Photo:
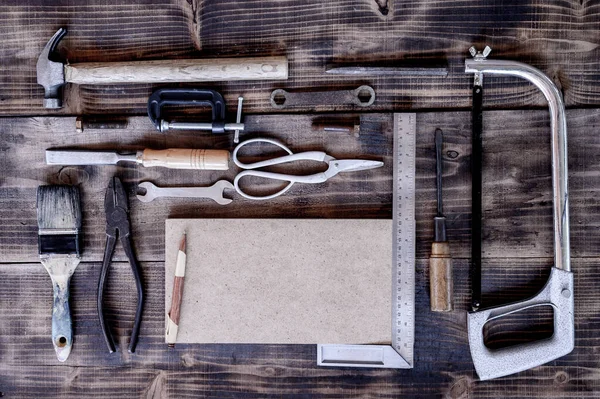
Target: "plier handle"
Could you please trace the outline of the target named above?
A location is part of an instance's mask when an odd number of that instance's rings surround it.
[[[117,238],[121,241],[124,251],[129,261],[135,280],[138,296],[136,313],[128,351],[133,354],[137,345],[144,300],[142,279],[139,265],[135,257],[132,247],[128,205],[126,193],[119,178],[113,177],[107,189],[105,198],[106,226],[106,232],[107,238],[99,283],[98,287],[97,304],[99,320],[106,343],[110,352],[115,352],[115,346],[113,338],[109,328],[104,318],[103,301],[103,295],[107,281],[108,269],[116,246]]]

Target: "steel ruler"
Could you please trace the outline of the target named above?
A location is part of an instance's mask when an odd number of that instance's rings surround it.
[[[392,272],[393,276],[392,293],[392,339],[394,348],[409,365],[413,368],[413,355],[415,323],[415,250],[416,229],[415,214],[415,183],[416,161],[416,114],[396,113],[394,117],[394,137],[393,224],[394,228],[393,235],[394,242]]]
[[[393,120],[393,163],[393,219],[392,282],[392,345],[353,345],[321,344],[317,345],[317,364],[322,366],[397,368],[412,368],[414,364],[415,310],[415,242],[416,237],[415,204],[416,140],[416,113],[395,113]]]

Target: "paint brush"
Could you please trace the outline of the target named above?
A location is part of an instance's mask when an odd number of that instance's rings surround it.
[[[38,187],[37,196],[38,240],[39,253],[41,262],[48,272],[52,280],[54,297],[52,313],[52,340],[57,357],[60,362],[65,362],[71,352],[72,344],[72,324],[69,305],[69,287],[70,279],[80,261],[81,223],[82,219],[81,214],[80,197],[78,188],[71,186],[50,185]]]

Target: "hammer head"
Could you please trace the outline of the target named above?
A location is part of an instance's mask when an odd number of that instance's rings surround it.
[[[61,91],[61,87],[65,84],[64,70],[64,66],[62,62],[58,62],[50,60],[58,43],[67,32],[65,28],[60,28],[47,43],[38,59],[37,66],[37,82],[45,88],[44,105],[45,108],[62,108]]]

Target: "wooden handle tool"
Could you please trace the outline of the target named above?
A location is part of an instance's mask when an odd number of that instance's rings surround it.
[[[442,145],[443,139],[441,130],[437,129],[435,133],[436,161],[437,205],[437,214],[434,220],[434,242],[433,240],[430,261],[430,307],[433,312],[447,312],[453,310],[453,283],[452,260],[446,233],[446,219],[443,215],[442,202],[442,176],[443,172],[442,163]]]
[[[186,149],[174,149],[156,150],[146,149],[137,153],[137,162],[141,164],[145,167],[152,167],[159,166],[174,169],[188,169],[211,170],[228,170],[229,164],[229,152],[225,150]]]
[[[118,164],[121,162],[129,162],[138,163],[146,167],[153,167],[157,166],[175,169],[221,170],[228,170],[229,164],[229,152],[225,150],[187,149],[172,149],[158,150],[147,149],[131,153],[121,153],[113,151],[64,150],[46,150],[46,163],[49,165],[109,165]]]
[[[160,60],[126,62],[65,64],[64,69],[65,82],[80,84],[156,83],[191,82],[262,80],[284,80],[288,78],[288,64],[286,56],[276,56],[272,57],[236,58],[202,59]]]

